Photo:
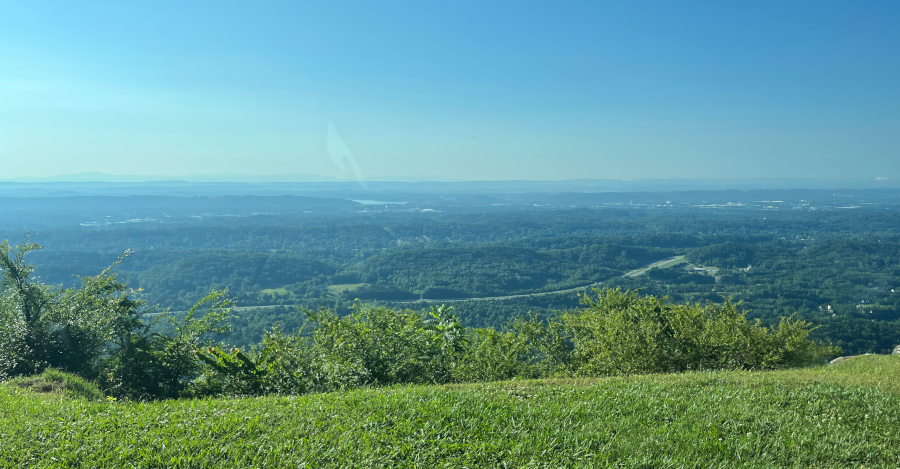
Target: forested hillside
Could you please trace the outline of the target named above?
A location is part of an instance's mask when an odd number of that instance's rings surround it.
[[[721,369],[772,369],[820,364],[840,353],[839,349],[809,339],[811,324],[785,316],[772,326],[749,320],[736,303],[680,304],[619,289],[595,289],[583,298],[583,306],[546,318],[518,315],[506,330],[467,327],[444,305],[421,311],[354,304],[351,313],[341,316],[326,308],[302,311],[311,326],[309,333],[285,333],[279,325],[269,327],[261,340],[249,347],[229,347],[224,340],[233,328],[233,302],[220,290],[205,295],[183,315],[150,309],[112,272],[131,252],[126,252],[100,274],[82,278],[76,288],[51,287],[36,280],[26,257],[41,247],[31,241],[12,246],[5,241],[0,244],[0,381],[61,370],[98,383],[104,395],[133,399],[150,399],[230,395],[301,394],[367,386],[484,381],[559,376],[596,376]],[[152,327],[163,320],[171,327],[163,332]]]
[[[376,193],[320,185],[288,195],[203,196],[182,187],[183,196],[160,195],[143,186],[141,197],[122,194],[5,198],[0,206],[0,239],[19,240],[30,230],[32,239],[45,247],[30,256],[43,283],[75,286],[78,276],[96,274],[127,248],[135,252],[116,269],[119,276],[148,304],[183,312],[211,289],[228,289],[240,307],[231,339],[240,346],[260,341],[263,331],[279,321],[288,331],[299,328],[306,319],[295,308],[327,306],[344,315],[356,299],[397,308],[451,305],[465,326],[504,328],[513,317],[530,313],[547,318],[555,311],[574,308],[588,286],[631,288],[681,301],[720,301],[731,296],[743,302],[750,315],[770,322],[791,313],[822,326],[812,334],[854,353],[887,351],[900,336],[900,229],[900,192],[893,190],[826,191],[720,191],[619,193],[432,192],[409,192],[390,185]],[[672,257],[678,260],[646,270],[641,268]]]

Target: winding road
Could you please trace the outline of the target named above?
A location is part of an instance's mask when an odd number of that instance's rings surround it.
[[[447,302],[480,301],[491,301],[554,295],[568,293],[572,293],[590,288],[597,287],[608,281],[593,282],[592,284],[564,289],[543,292],[516,294],[510,295],[483,297],[473,297],[449,299],[423,299],[399,301],[392,301],[391,303],[409,304],[420,303]],[[655,262],[643,267],[626,272],[622,277],[637,277],[654,268],[683,262],[685,255],[678,255]]]
[[[447,303],[470,301],[493,301],[556,295],[560,294],[573,293],[591,288],[600,286],[609,280],[591,283],[587,285],[551,291],[496,296],[480,297],[472,297],[448,299],[424,299],[393,301],[384,300],[385,302],[395,304],[405,304],[434,303],[438,302]],[[683,262],[685,255],[678,255],[655,262],[643,267],[626,272],[621,276],[630,278],[639,276],[654,268]],[[289,307],[293,305],[250,305],[246,306],[239,306],[232,309],[236,311],[254,309],[257,308],[270,308],[282,306]]]

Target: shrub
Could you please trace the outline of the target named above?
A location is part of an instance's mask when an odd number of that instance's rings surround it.
[[[80,288],[53,290],[32,278],[33,267],[25,262],[25,257],[29,252],[41,248],[37,244],[25,242],[12,248],[5,240],[0,246],[0,313],[0,376],[38,373],[49,366],[95,379],[103,361],[142,324],[139,309],[143,304],[131,298],[125,285],[109,273],[130,253],[125,251],[112,265],[96,276],[82,278]]]
[[[174,335],[165,335],[148,332],[152,324],[145,325],[144,329],[131,334],[106,360],[104,370],[100,377],[103,388],[115,396],[145,399],[170,398],[203,394],[193,387],[195,380],[201,376],[203,368],[199,351],[219,345],[216,338],[230,330],[230,321],[233,304],[224,291],[213,291],[196,303],[181,320],[176,320],[173,316],[164,314],[157,317],[169,319],[174,329]]]
[[[470,330],[468,334],[469,344],[465,353],[461,358],[453,373],[454,381],[471,382],[505,380],[511,378],[532,375],[526,360],[529,354],[526,342],[518,335],[513,332],[503,332],[488,328]]]
[[[463,351],[464,329],[448,307],[433,307],[427,315],[410,310],[396,311],[386,308],[354,304],[352,313],[344,317],[338,317],[330,310],[308,311],[311,322],[316,328],[313,334],[312,351],[313,359],[317,361],[326,381],[331,380],[329,385],[340,387],[356,384],[385,385],[399,383],[443,383],[451,380],[453,368]]]
[[[784,317],[777,326],[767,327],[756,321],[748,320],[738,304],[728,299],[722,304],[673,304],[666,298],[639,295],[635,292],[616,289],[595,290],[595,297],[584,295],[585,308],[563,314],[560,319],[573,344],[572,369],[576,374],[585,375],[661,372],[674,372],[695,369],[768,369],[817,363],[837,354],[838,350],[811,341],[807,338],[813,329],[809,323]]]

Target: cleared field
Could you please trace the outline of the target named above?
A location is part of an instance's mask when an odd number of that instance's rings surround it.
[[[639,276],[654,268],[667,268],[687,262],[684,255],[679,255],[653,263],[641,268],[632,270],[623,275],[627,277],[634,277]]]
[[[339,295],[347,291],[352,291],[357,289],[369,285],[365,283],[353,283],[351,284],[333,284],[328,286],[327,289],[328,293],[332,295]]]
[[[900,356],[867,356],[854,358],[833,366],[768,372],[701,372],[619,378],[518,381],[466,385],[399,387],[291,397],[240,399],[177,400],[148,403],[93,401],[38,394],[6,384],[0,386],[0,467],[621,467],[897,467],[900,463]]]

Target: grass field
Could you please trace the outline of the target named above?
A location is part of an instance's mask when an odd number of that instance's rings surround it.
[[[328,293],[332,295],[339,295],[347,291],[352,291],[367,285],[366,283],[354,283],[352,284],[333,284],[328,286],[327,289]]]
[[[64,397],[52,390],[43,394],[9,383],[0,385],[0,467],[619,467],[899,467],[900,455],[900,356],[863,356],[829,367],[766,372],[709,372],[598,379],[519,381],[464,385],[399,387],[291,397],[236,399],[178,400],[147,403],[115,402]]]
[[[687,262],[684,255],[680,255],[660,261],[655,262],[647,266],[632,270],[624,274],[625,277],[636,277],[641,275],[654,268],[669,268]]]

